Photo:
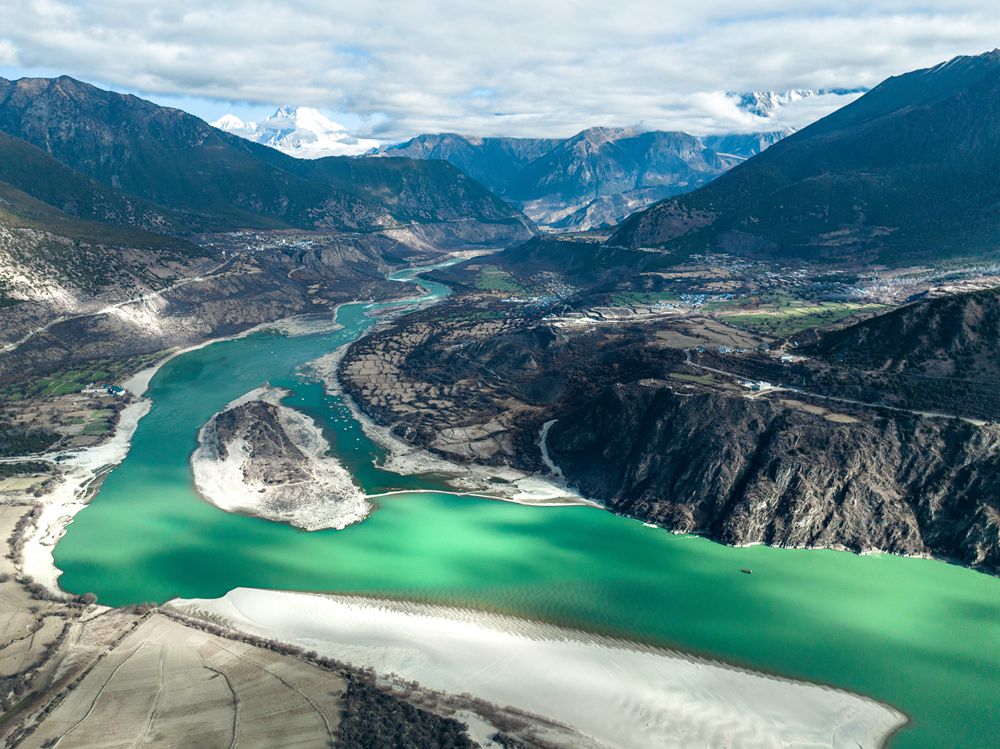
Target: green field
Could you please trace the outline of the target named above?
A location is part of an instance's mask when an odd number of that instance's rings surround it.
[[[82,434],[87,435],[102,435],[111,431],[111,419],[114,412],[109,409],[100,409],[92,412],[88,422],[82,430]]]
[[[763,307],[756,312],[729,314],[721,316],[724,321],[734,326],[770,336],[783,337],[811,328],[832,324],[847,317],[866,312],[875,312],[887,309],[886,305],[870,303],[866,304],[851,302],[831,302],[811,303],[799,302],[781,306],[773,306]]]
[[[476,287],[483,290],[490,290],[512,292],[518,292],[523,291],[522,287],[516,282],[508,271],[505,271],[496,266],[484,266],[480,271],[476,283]]]
[[[9,383],[0,388],[0,401],[16,401],[25,399],[58,396],[82,391],[88,384],[112,384],[160,359],[161,353],[153,354],[135,356],[120,360],[103,360],[91,362],[86,366],[60,371],[39,379],[32,378]]]

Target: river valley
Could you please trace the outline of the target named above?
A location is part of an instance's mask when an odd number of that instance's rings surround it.
[[[1000,670],[1000,580],[940,561],[826,551],[727,547],[700,538],[676,535],[590,506],[534,507],[451,493],[443,477],[398,474],[377,467],[386,454],[368,438],[339,395],[329,393],[307,365],[359,337],[376,322],[370,314],[390,305],[359,302],[339,307],[337,331],[300,335],[266,332],[215,344],[178,356],[159,369],[146,394],[153,404],[135,432],[127,458],[110,475],[91,504],[76,516],[53,553],[65,591],[96,593],[100,602],[113,606],[182,598],[217,598],[238,587],[345,594],[453,606],[547,622],[643,644],[680,650],[757,670],[855,691],[905,712],[910,721],[890,742],[895,747],[989,746],[1000,733],[995,676]],[[201,500],[195,489],[189,462],[199,429],[227,403],[267,383],[290,392],[283,403],[313,418],[323,429],[338,459],[373,500],[377,508],[366,521],[343,530],[308,532],[258,518],[226,513]],[[443,285],[422,281],[429,301],[448,293]]]

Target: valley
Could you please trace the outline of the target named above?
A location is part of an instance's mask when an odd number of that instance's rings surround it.
[[[379,148],[310,108],[284,108],[257,124],[229,115],[213,125],[182,110],[64,77],[0,79],[0,535],[8,545],[0,567],[0,743],[6,747],[152,746],[550,749],[670,746],[988,747],[1000,730],[997,713],[1000,627],[1000,266],[996,260],[995,175],[1000,54],[995,51],[896,76],[875,87],[715,95],[747,129],[690,135],[682,131],[593,126],[570,138],[427,134]],[[783,106],[827,96],[849,103],[803,128],[777,127]]]

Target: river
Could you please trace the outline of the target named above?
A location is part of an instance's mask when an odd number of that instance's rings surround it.
[[[307,363],[359,337],[375,322],[369,314],[394,303],[341,305],[338,331],[300,336],[268,332],[218,343],[178,356],[159,369],[147,393],[153,407],[138,425],[128,457],[107,479],[93,502],[77,515],[54,551],[62,588],[75,593],[93,592],[108,605],[220,596],[237,586],[360,594],[448,604],[506,613],[693,652],[760,670],[830,684],[876,698],[908,713],[911,723],[891,741],[897,747],[996,747],[1000,730],[1000,580],[943,562],[827,551],[726,547],[700,538],[676,535],[587,506],[537,507],[449,494],[432,477],[402,476],[375,467],[382,451],[366,437],[338,396],[327,394]],[[308,414],[321,424],[336,454],[369,494],[408,490],[376,500],[377,509],[368,520],[344,530],[308,533],[260,519],[226,513],[202,501],[195,492],[189,462],[199,428],[228,402],[266,383],[290,390],[285,403]],[[429,301],[447,294],[447,287],[423,281]],[[410,280],[411,270],[394,278]]]

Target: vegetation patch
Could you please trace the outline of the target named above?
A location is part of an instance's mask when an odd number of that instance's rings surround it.
[[[476,287],[483,290],[488,290],[512,292],[518,292],[522,291],[522,287],[515,281],[511,273],[501,269],[493,264],[480,269],[479,275],[476,280]]]
[[[405,749],[423,747],[439,747],[443,749],[471,749],[475,746],[466,733],[466,725],[450,718],[441,717],[403,701],[357,678],[349,678],[348,688],[343,698],[343,716],[339,726],[338,745],[358,749]]]
[[[4,457],[38,453],[45,451],[59,440],[59,435],[51,431],[14,426],[8,423],[0,423],[0,457]]]
[[[872,313],[887,309],[885,305],[870,303],[842,302],[821,302],[817,303],[793,302],[785,305],[765,307],[753,312],[728,314],[724,315],[726,323],[769,336],[784,337],[811,328],[829,325],[851,316],[863,313]]]
[[[0,478],[6,478],[37,475],[50,473],[51,467],[49,463],[38,461],[24,461],[16,463],[0,463]]]

